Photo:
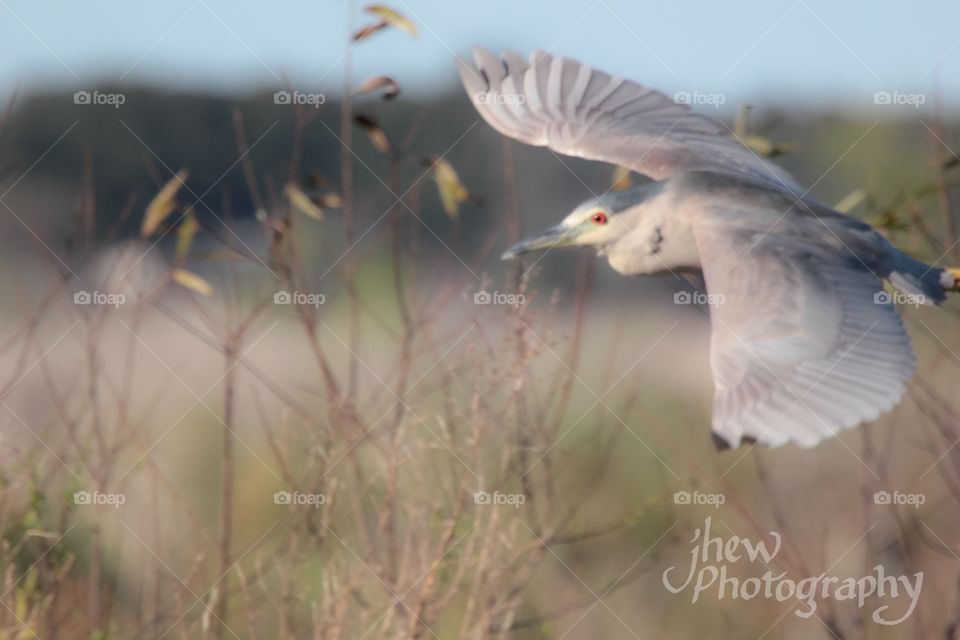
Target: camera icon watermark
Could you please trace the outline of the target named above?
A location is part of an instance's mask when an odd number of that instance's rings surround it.
[[[912,506],[917,509],[926,502],[926,498],[925,494],[919,493],[902,493],[898,491],[889,492],[881,490],[874,493],[873,500],[875,505],[899,505]]]
[[[492,292],[482,290],[474,293],[473,300],[474,304],[481,305],[508,305],[516,308],[525,303],[525,298],[524,294],[506,293],[496,291]]]
[[[712,506],[717,509],[726,502],[726,498],[724,494],[720,493],[703,493],[699,491],[676,491],[673,495],[673,502],[677,505],[701,505]]]
[[[318,108],[326,102],[325,94],[321,93],[306,93],[298,91],[289,92],[284,90],[275,91],[273,98],[274,104],[281,105],[300,105],[311,106],[314,108]]]
[[[126,295],[118,293],[108,293],[96,291],[92,292],[82,291],[76,291],[73,296],[73,303],[76,305],[102,305],[111,306],[117,308],[126,302]]]
[[[526,502],[526,495],[522,493],[508,494],[497,492],[476,491],[473,495],[473,500],[475,505],[485,506],[490,505],[503,505],[512,506],[517,509]]]
[[[275,292],[273,299],[275,305],[293,305],[312,306],[316,308],[325,303],[325,295],[318,293],[309,293],[296,291],[292,292],[283,290]]]
[[[906,93],[898,91],[878,91],[873,94],[873,101],[875,105],[894,106],[911,106],[917,109],[926,102],[926,98],[925,94],[917,93]]]
[[[126,502],[126,496],[122,494],[105,493],[84,491],[79,491],[74,493],[73,498],[74,504],[86,506],[112,506],[117,509]]]
[[[77,90],[73,96],[73,102],[77,105],[101,105],[112,106],[117,109],[126,102],[126,96],[121,93],[105,93],[98,91]]]
[[[319,493],[302,493],[298,491],[291,492],[287,491],[278,491],[273,494],[273,503],[277,505],[290,506],[298,506],[300,505],[311,506],[316,509],[327,502],[325,494]]]

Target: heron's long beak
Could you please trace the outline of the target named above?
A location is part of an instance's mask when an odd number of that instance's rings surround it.
[[[501,256],[502,260],[511,259],[523,254],[536,251],[573,246],[576,238],[580,235],[578,227],[570,227],[558,224],[536,235],[519,242],[511,247]]]

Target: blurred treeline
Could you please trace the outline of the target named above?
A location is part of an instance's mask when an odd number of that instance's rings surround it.
[[[12,101],[0,137],[0,176],[10,208],[29,212],[29,225],[56,250],[73,248],[81,232],[99,239],[135,234],[143,208],[175,171],[187,167],[194,192],[205,195],[195,214],[213,230],[212,214],[241,222],[253,219],[256,209],[239,160],[238,131],[243,129],[252,167],[267,183],[266,205],[279,200],[284,184],[293,180],[308,189],[339,184],[341,160],[341,103],[330,94],[319,108],[301,107],[301,118],[290,104],[275,104],[272,90],[236,96],[179,93],[151,88],[105,87],[100,92],[124,94],[122,106],[75,104],[71,92],[22,95]],[[750,111],[749,130],[776,145],[777,159],[822,201],[834,205],[850,195],[851,213],[893,230],[910,225],[904,205],[927,209],[935,227],[936,165],[951,153],[934,141],[934,127],[949,145],[950,114],[935,125],[932,114],[916,110],[883,112],[882,107],[849,112],[796,113],[787,105],[759,106]],[[403,157],[399,160],[400,182],[407,185],[425,173],[425,158],[443,155],[456,169],[466,186],[484,205],[465,204],[456,220],[446,215],[429,179],[422,180],[421,221],[413,232],[422,236],[424,253],[447,251],[431,237],[435,234],[457,254],[473,255],[478,238],[497,231],[504,203],[503,141],[478,116],[458,86],[442,94],[384,101],[368,96],[354,98],[353,110],[379,126],[391,141],[391,153],[381,153],[355,128],[352,150],[357,155],[353,174],[360,222],[374,221],[391,202],[386,180],[390,155],[403,145]],[[601,193],[611,184],[611,168],[512,143],[516,159],[516,200],[522,224],[528,231],[553,222],[592,192]],[[7,251],[23,245],[23,228],[2,235]],[[700,109],[733,125],[735,113]],[[299,145],[298,167],[292,167],[291,147]],[[543,262],[552,269],[560,266],[554,256]],[[385,231],[373,229],[372,241]]]

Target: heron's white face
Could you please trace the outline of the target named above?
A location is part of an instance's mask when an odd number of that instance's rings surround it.
[[[624,233],[619,222],[615,219],[616,213],[596,199],[591,199],[581,204],[565,217],[562,222],[532,237],[518,243],[501,256],[504,260],[528,252],[576,246],[594,246],[601,248]]]
[[[622,224],[616,217],[617,213],[595,199],[591,199],[581,204],[563,219],[561,225],[573,231],[575,235],[571,238],[573,246],[601,246],[613,240],[622,235],[623,229],[618,233],[616,228]]]

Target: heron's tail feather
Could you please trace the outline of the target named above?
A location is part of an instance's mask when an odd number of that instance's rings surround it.
[[[897,255],[896,264],[888,277],[893,286],[906,294],[914,296],[923,303],[939,304],[945,301],[947,291],[956,286],[955,277],[948,271],[933,267],[902,253]],[[948,278],[951,282],[945,282]]]

